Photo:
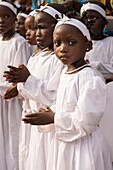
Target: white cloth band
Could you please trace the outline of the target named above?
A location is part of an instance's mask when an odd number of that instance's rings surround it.
[[[46,13],[47,13],[53,17],[57,20],[61,19],[62,17],[61,13],[59,12],[55,9],[49,6],[45,5],[46,6],[41,6],[38,10],[38,11],[42,11]],[[56,18],[56,14],[57,16],[60,18]]]
[[[94,10],[98,12],[104,17],[106,18],[106,14],[105,10],[100,7],[99,5],[88,2],[87,4],[83,4],[82,8],[81,6],[80,14],[82,17],[83,12],[89,10]]]
[[[34,10],[30,12],[28,16],[33,16],[34,18],[37,14],[37,11],[35,10]]]
[[[27,18],[29,16],[27,14],[23,13],[18,13],[18,16],[23,16],[21,17]]]
[[[1,1],[0,2],[0,6],[3,5],[1,6],[5,6],[11,9],[16,16],[17,13],[17,9],[11,4],[7,2]]]
[[[69,18],[65,16],[64,15],[63,19],[59,20],[60,21],[56,24],[55,29],[59,26],[65,24],[71,25],[74,26],[80,30],[84,36],[86,36],[89,41],[91,40],[90,34],[88,29],[87,28],[82,22],[78,20],[73,18]]]

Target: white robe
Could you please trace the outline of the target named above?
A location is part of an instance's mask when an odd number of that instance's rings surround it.
[[[0,169],[3,170],[17,170],[19,169],[18,162],[19,136],[19,130],[21,119],[22,106],[22,102],[17,96],[13,99],[9,100],[4,100],[2,99],[2,95],[4,92],[11,84],[5,81],[5,78],[3,78],[3,72],[7,70],[8,70],[7,65],[11,65],[16,66],[23,63],[26,64],[29,57],[29,46],[25,39],[18,34],[15,34],[10,40],[6,41],[2,41],[0,37]]]
[[[107,84],[107,102],[105,114],[103,116],[99,124],[101,128],[102,129],[107,141],[108,141],[109,145],[112,158],[112,163],[113,161],[113,135],[112,131],[113,127],[113,82],[111,82]]]
[[[113,77],[113,37],[109,37],[105,38],[106,39],[96,41],[92,40],[93,45],[93,49],[86,53],[86,57],[85,58],[89,60],[94,67],[95,65],[97,69],[103,74],[105,78],[109,78],[112,74]]]
[[[50,107],[56,99],[56,94],[60,76],[63,66],[63,65],[57,58],[53,52],[51,54],[47,52],[47,48],[37,55],[34,56],[30,58],[27,66],[31,74],[28,78],[24,85],[23,83],[18,83],[18,89],[19,93],[24,99],[23,114],[24,116],[24,112],[33,112],[37,111],[41,108],[43,108]],[[36,170],[34,169],[42,170],[46,170],[46,160],[48,156],[48,153],[49,147],[54,131],[53,125],[38,126],[34,126],[28,125],[22,123],[21,127],[20,140],[20,170]]]
[[[55,128],[56,132],[51,145],[48,161],[48,165],[47,170],[112,170],[112,165],[110,157],[110,154],[106,140],[105,140],[102,132],[98,125],[103,115],[105,110],[106,100],[106,86],[104,82],[100,76],[98,76],[97,72],[91,68],[87,67],[77,73],[73,74],[65,74],[65,72],[62,74],[58,90],[56,104],[55,123]]]

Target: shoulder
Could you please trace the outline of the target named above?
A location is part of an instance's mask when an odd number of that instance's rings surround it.
[[[14,41],[20,44],[27,44],[28,45],[28,43],[26,41],[26,39],[17,33],[16,32],[13,38],[13,42]]]
[[[97,79],[100,81],[103,81],[101,82],[105,83],[105,80],[103,76],[97,69],[92,67],[91,65],[90,67],[86,67],[83,69],[78,73],[78,77],[80,82],[84,82],[85,84],[85,82]]]

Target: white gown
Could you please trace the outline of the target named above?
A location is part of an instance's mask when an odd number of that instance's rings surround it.
[[[24,85],[23,83],[18,83],[18,88],[19,94],[23,97],[24,97],[23,115],[25,114],[24,112],[35,112],[42,108],[50,107],[56,99],[56,92],[58,87],[60,75],[63,67],[63,65],[57,58],[53,53],[48,53],[47,49],[45,49],[45,50],[34,56],[30,58],[28,63],[27,66],[31,74],[28,78]],[[35,126],[27,125],[22,123],[21,125],[20,142],[20,170],[36,170],[34,169],[42,170],[46,170],[46,160],[48,156],[48,153],[49,147],[54,131],[53,125],[39,126]]]
[[[86,53],[86,57],[85,58],[89,60],[94,67],[95,65],[97,69],[103,74],[105,78],[109,78],[112,74],[113,76],[113,37],[108,37],[102,40],[96,41],[93,40],[92,42],[93,44],[93,49]]]
[[[107,84],[107,102],[105,114],[103,116],[99,124],[101,128],[102,129],[107,141],[108,141],[110,149],[112,160],[113,163],[113,135],[112,131],[113,127],[113,82],[111,82]]]
[[[4,92],[11,84],[5,81],[5,78],[3,78],[3,72],[7,70],[7,65],[11,65],[16,66],[23,63],[26,64],[29,57],[29,45],[27,44],[25,39],[18,34],[15,34],[10,40],[6,41],[2,41],[0,37],[0,169],[3,170],[17,170],[19,169],[18,164],[18,158],[19,134],[19,130],[21,119],[22,106],[22,102],[17,96],[13,99],[9,100],[2,100],[2,95]]]
[[[97,72],[91,68],[87,67],[74,74],[66,74],[63,72],[59,86],[57,96],[56,106],[55,121],[55,129],[56,131],[55,136],[52,141],[49,155],[48,162],[47,170],[112,170],[112,165],[110,157],[110,153],[108,147],[108,145],[98,125],[103,115],[105,110],[106,100],[106,86],[104,82]]]

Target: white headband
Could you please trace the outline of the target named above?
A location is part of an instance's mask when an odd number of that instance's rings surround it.
[[[0,1],[0,6],[3,5],[1,6],[5,6],[11,9],[16,16],[17,13],[17,9],[11,4],[7,2],[5,2],[1,0]]]
[[[27,18],[29,16],[27,14],[23,13],[18,13],[18,16],[23,16],[21,17]]]
[[[86,36],[89,41],[91,40],[90,34],[88,29],[87,28],[83,23],[78,20],[73,18],[69,18],[66,16],[64,16],[63,19],[59,20],[60,21],[56,24],[55,29],[59,26],[65,24],[71,25],[76,27],[81,31],[84,36]]]
[[[100,7],[99,5],[88,2],[87,4],[83,4],[82,8],[81,6],[80,14],[82,17],[83,12],[89,10],[94,10],[98,12],[104,17],[106,18],[106,14],[105,10]]]
[[[46,6],[41,6],[38,10],[38,11],[42,11],[46,13],[47,13],[53,17],[57,20],[62,18],[62,16],[60,12],[59,12],[55,9],[49,6],[45,5]],[[56,18],[57,14],[59,18],[58,19]]]
[[[37,14],[37,11],[35,10],[34,10],[30,12],[28,16],[33,16],[34,18]]]

